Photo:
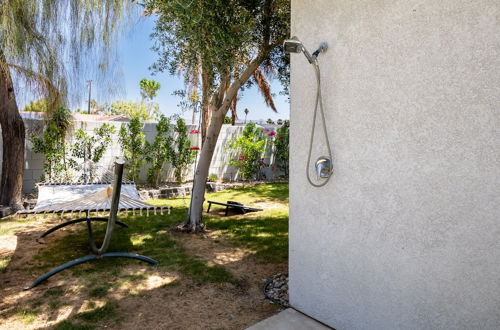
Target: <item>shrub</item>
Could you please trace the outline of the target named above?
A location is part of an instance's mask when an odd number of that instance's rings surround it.
[[[275,151],[275,165],[279,170],[283,171],[287,178],[289,174],[289,125],[288,121],[285,121],[284,125],[277,129],[277,133],[275,137],[274,143]]]
[[[160,119],[156,127],[156,136],[152,144],[146,141],[145,148],[146,160],[151,163],[148,172],[148,182],[154,185],[158,185],[161,172],[165,163],[169,158],[172,153],[172,146],[173,138],[169,135],[170,129],[170,122],[168,118],[163,115],[160,115]]]
[[[89,179],[91,183],[95,174],[95,165],[99,162],[112,141],[111,137],[115,132],[115,127],[108,124],[104,124],[100,127],[94,128],[93,135],[87,134],[84,130],[80,129],[75,132],[75,141],[72,146],[72,156],[76,158],[84,160],[85,159],[90,160],[92,163],[88,169]],[[83,175],[84,182],[87,178],[85,172]]]
[[[195,151],[191,147],[191,143],[188,138],[187,127],[183,119],[179,118],[176,123],[174,130],[177,135],[174,145],[170,152],[169,158],[171,163],[174,168],[174,174],[175,178],[178,183],[182,183],[184,179],[184,173],[188,166],[194,161],[195,155]]]
[[[59,106],[48,119],[46,127],[40,137],[34,136],[30,139],[33,145],[33,151],[37,153],[41,153],[45,155],[43,179],[53,182],[54,181],[65,181],[70,179],[70,175],[66,154],[66,134],[70,127],[72,116],[69,109]]]
[[[227,145],[228,150],[234,155],[229,161],[228,164],[237,168],[241,173],[242,177],[246,180],[254,178],[259,171],[262,165],[261,160],[261,156],[265,150],[266,141],[260,129],[259,130],[254,122],[250,122],[245,127],[241,136],[231,139]]]
[[[128,179],[134,181],[138,181],[141,167],[144,161],[143,157],[145,146],[145,136],[142,131],[143,126],[139,117],[134,117],[128,124],[121,127],[119,134],[119,142],[122,148],[123,154],[126,161],[126,168],[128,169],[127,176]]]
[[[216,182],[218,181],[218,177],[217,174],[213,173],[208,176],[208,181],[211,182]]]

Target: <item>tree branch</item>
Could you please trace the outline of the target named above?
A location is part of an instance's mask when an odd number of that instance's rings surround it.
[[[262,23],[263,27],[262,29],[263,43],[264,47],[268,47],[269,46],[271,30],[270,24],[270,20],[271,10],[272,0],[268,0],[264,3],[263,10],[263,14]]]
[[[227,90],[225,97],[223,101],[217,109],[225,114],[229,108],[233,98],[235,97],[239,89],[250,77],[253,73],[260,65],[269,54],[269,50],[264,49],[264,51],[259,53],[255,59],[250,63],[242,74],[236,79],[234,81]]]
[[[219,87],[215,95],[216,95],[213,101],[213,104],[216,109],[218,109],[222,103],[224,99],[224,96],[228,88],[230,81],[231,75],[230,77],[229,69],[226,74],[225,73],[221,79],[221,82]]]

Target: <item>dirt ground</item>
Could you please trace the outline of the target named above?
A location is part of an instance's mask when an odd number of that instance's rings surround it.
[[[112,303],[114,316],[96,320],[96,328],[118,329],[243,329],[276,313],[281,307],[264,299],[262,288],[264,279],[279,272],[287,272],[287,264],[274,264],[264,263],[253,256],[252,252],[236,246],[217,232],[210,232],[203,236],[184,234],[174,234],[175,239],[192,255],[197,255],[209,264],[219,264],[231,272],[237,279],[237,284],[223,283],[201,283],[162,268],[132,262],[111,279],[115,281],[124,276],[143,275],[139,281],[125,282],[113,287],[104,297],[90,298],[78,277],[70,276],[64,271],[32,290],[23,291],[23,287],[30,284],[40,273],[31,269],[38,264],[32,256],[48,242],[41,244],[35,240],[42,232],[59,220],[50,219],[37,224],[27,224],[19,234],[0,236],[0,258],[11,256],[11,260],[4,272],[0,272],[0,329],[42,329],[51,328],[59,324],[60,329],[71,329],[71,327],[60,327],[64,320],[74,320],[74,315]],[[54,241],[68,233],[64,231],[60,231],[53,234],[49,241]],[[95,281],[107,281],[99,277]]]

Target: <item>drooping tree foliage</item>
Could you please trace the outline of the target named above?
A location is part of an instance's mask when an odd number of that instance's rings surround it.
[[[19,114],[16,97],[39,94],[49,99],[48,110],[54,110],[60,103],[64,104],[70,94],[75,98],[79,96],[78,91],[83,91],[84,81],[89,78],[99,81],[113,78],[109,71],[114,68],[111,61],[116,34],[123,27],[119,23],[134,7],[132,1],[112,0],[10,0],[0,2],[0,125],[2,129],[3,147],[3,156],[0,199],[0,204],[20,208],[23,177],[25,129],[22,119]]]
[[[286,83],[288,78],[288,60],[284,55],[280,46],[289,33],[290,9],[290,0],[142,0],[147,12],[159,16],[154,34],[155,48],[161,57],[151,68],[158,71],[168,71],[173,74],[181,71],[184,75],[187,85],[200,90],[202,114],[202,128],[203,144],[193,183],[193,191],[188,219],[180,228],[190,231],[196,231],[203,228],[201,222],[206,180],[220,130],[228,111],[237,98],[238,91],[250,83],[257,84],[269,106],[275,109],[266,77],[274,76]]]

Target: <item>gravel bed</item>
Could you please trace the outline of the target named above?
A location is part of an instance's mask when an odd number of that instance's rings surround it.
[[[264,281],[264,287],[263,289],[265,297],[276,303],[280,304],[284,307],[289,307],[288,288],[288,274],[282,273],[274,275]]]

